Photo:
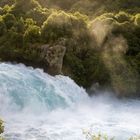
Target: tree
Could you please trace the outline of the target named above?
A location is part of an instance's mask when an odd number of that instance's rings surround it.
[[[135,24],[139,26],[140,26],[140,14],[136,14],[135,17]]]
[[[35,25],[31,26],[29,26],[26,31],[24,35],[24,38],[25,42],[32,43],[36,43],[40,41],[40,27],[39,27]]]
[[[10,5],[10,6],[14,4],[15,2],[15,0],[0,0],[0,7],[2,7],[6,5]]]
[[[48,0],[46,3],[46,5],[48,5],[52,7],[58,7],[65,10],[70,10],[71,6],[78,1],[76,0]],[[42,2],[43,2],[43,0],[39,0]]]
[[[80,17],[79,19],[78,17],[71,14],[67,14],[64,12],[53,12],[44,23],[42,27],[42,32],[41,30],[42,35],[42,39],[43,38],[45,42],[54,42],[61,38],[70,39],[70,38],[74,38],[75,40],[79,40],[84,41],[81,38],[84,36],[82,35],[87,35],[87,26],[85,20]]]
[[[48,17],[51,13],[48,9],[37,8],[33,8],[35,9],[32,9],[28,12],[27,13],[26,17],[28,18],[32,18],[35,22],[36,20],[37,25],[41,26],[43,23]]]
[[[43,24],[42,29],[42,36],[45,42],[55,41],[59,39],[60,38],[66,37],[64,38],[71,37],[72,35],[72,25],[71,21],[72,17],[67,14],[63,12],[59,12],[61,13],[52,13],[48,18]]]
[[[1,16],[0,18],[0,36],[4,35],[7,29],[6,30],[6,26]]]
[[[1,135],[4,131],[3,122],[0,118],[0,133]]]
[[[122,23],[123,22],[130,21],[131,20],[131,16],[127,13],[123,12],[120,12],[115,16],[118,22]]]
[[[7,29],[9,29],[16,24],[16,19],[14,15],[9,13],[5,14],[7,15],[4,15],[3,19],[6,25]]]
[[[26,13],[32,9],[39,7],[41,7],[39,3],[35,0],[16,0],[15,5],[14,3],[14,7],[13,7],[11,12],[15,15],[19,17],[20,16],[25,16]]]
[[[26,29],[31,26],[36,25],[36,21],[35,21],[31,18],[26,18],[24,23],[26,28]]]

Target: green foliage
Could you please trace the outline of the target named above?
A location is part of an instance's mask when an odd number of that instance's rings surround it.
[[[0,18],[0,36],[1,36],[5,34],[7,29],[5,24],[1,16]]]
[[[0,0],[0,7],[4,7],[6,5],[13,5],[15,2],[15,0]]]
[[[32,9],[37,8],[35,7],[40,7],[39,3],[35,0],[16,0],[16,1],[12,9],[12,13],[16,16],[23,16],[29,11]]]
[[[35,25],[31,26],[29,26],[26,31],[24,35],[25,42],[28,42],[34,44],[32,43],[36,43],[40,42],[40,27],[39,27]]]
[[[140,14],[136,14],[135,17],[135,24],[139,26],[140,28]]]
[[[80,85],[82,85],[86,86],[86,81],[85,70],[84,66],[82,62],[82,60],[81,60],[75,55],[71,52],[71,53],[69,52],[67,53],[66,54],[64,61],[64,67],[65,69],[66,67],[66,71],[67,69],[69,70],[67,71],[66,72],[64,68],[64,71],[66,75],[67,74],[69,73],[72,78],[76,80],[75,81]]]
[[[101,5],[100,1],[94,0],[95,1],[91,0],[78,0],[77,2],[72,5],[71,10],[71,11],[75,11],[73,12],[77,11],[81,12],[80,13],[88,15],[92,15],[97,14],[97,15],[101,13],[102,12],[104,8],[103,8],[102,4],[104,4],[104,2],[103,0]]]
[[[128,140],[139,140],[140,138],[140,136],[135,136],[133,137],[132,137]]]
[[[0,133],[1,135],[4,131],[3,122],[0,118]]]
[[[108,71],[105,66],[105,65],[100,57],[100,53],[95,51],[96,50],[89,49],[87,53],[85,58],[84,59],[84,64],[86,76],[84,77],[86,77],[86,81],[87,81],[89,82],[85,84],[87,84],[86,87],[90,87],[93,83],[100,83],[98,84],[104,86],[102,87],[108,86],[108,85],[110,82],[110,74],[109,76]]]
[[[98,133],[100,134],[94,134],[88,131],[85,131],[83,132],[86,137],[87,140],[115,140],[115,137],[113,137],[111,138],[106,135],[102,134]],[[139,140],[140,138],[140,136],[134,136],[128,139],[129,140]]]
[[[85,30],[86,26],[86,23],[82,19],[72,15],[73,14],[68,14],[64,12],[56,12],[52,13],[44,23],[42,27],[42,38],[43,38],[45,42],[54,42],[58,40],[59,39],[63,38],[67,39],[69,38],[76,37],[78,38],[83,30]]]
[[[70,9],[73,4],[77,2],[77,0],[66,0],[68,1],[64,0],[49,0],[43,1],[45,0],[39,0],[39,2],[40,2],[42,6],[56,8],[60,9],[61,7],[61,9],[70,10]]]
[[[16,24],[16,19],[14,15],[12,14],[7,13],[7,14],[3,16],[3,19],[7,28],[8,29],[10,29],[13,25],[14,27],[15,22]]]
[[[30,9],[32,10],[28,11],[26,17],[28,18],[32,18],[35,22],[36,20],[37,25],[41,26],[43,23],[48,17],[51,13],[48,9],[37,8],[33,8],[35,9]]]
[[[4,132],[4,129],[3,122],[0,118],[0,135]],[[1,136],[0,136],[0,140],[4,140]]]
[[[114,138],[110,138],[106,135],[100,134],[101,133],[97,134],[94,134],[89,131],[84,131],[83,133],[86,137],[87,140],[116,140]]]
[[[12,6],[6,5],[2,8],[1,6],[0,9],[0,15],[4,15],[10,12],[12,8]]]
[[[72,29],[71,20],[70,22],[71,17],[65,13],[63,12],[59,12],[61,13],[55,13],[51,14],[48,18],[44,23],[42,27],[42,36],[45,42],[55,41],[60,38],[67,37],[71,37],[72,35]]]
[[[68,11],[67,10],[76,12],[77,11],[84,14],[91,15],[89,16],[96,15],[100,15],[106,12],[117,12],[121,10],[121,11],[125,11],[131,13],[136,13],[137,11],[140,12],[140,4],[139,0],[133,0],[135,1],[129,0],[115,0],[117,1],[109,0],[66,0],[49,0],[43,1],[45,0],[39,0],[39,1],[42,5],[43,6],[64,10]]]
[[[80,19],[88,23],[89,21],[89,19],[87,15],[82,14],[79,12],[75,12],[74,15],[75,16],[79,19]]]
[[[36,25],[36,21],[35,21],[31,18],[26,18],[25,22],[24,20],[25,24],[25,27],[28,28],[28,27]]]
[[[122,23],[128,21],[129,22],[131,18],[131,16],[127,13],[123,12],[119,12],[116,16],[117,21],[120,23]]]
[[[116,3],[119,9],[120,7],[121,11],[123,9],[133,9],[135,7],[140,7],[140,1],[138,0],[132,0],[134,1],[130,0],[118,0]]]
[[[25,24],[26,26],[24,19],[22,17],[18,19],[14,26],[14,28],[15,28],[17,33],[23,34],[26,28]]]

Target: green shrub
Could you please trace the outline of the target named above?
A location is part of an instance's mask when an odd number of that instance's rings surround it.
[[[31,25],[33,26],[29,26],[26,31],[24,35],[24,38],[25,42],[32,43],[32,44],[35,43],[40,42],[40,27],[39,27],[35,25]]]
[[[100,134],[93,134],[90,132],[86,131],[84,132],[83,132],[86,137],[87,140],[115,140],[115,137],[110,138],[106,135],[102,134],[98,133]],[[128,139],[129,140],[139,140],[140,138],[140,136],[134,136]]]
[[[4,132],[4,129],[3,122],[0,118],[0,135]],[[0,136],[0,140],[4,140],[1,136]]]
[[[0,0],[0,7],[4,7],[6,5],[10,5],[10,6],[14,4],[15,0]]]
[[[41,7],[38,2],[39,1],[33,0],[16,0],[16,1],[12,9],[11,10],[11,11],[14,15],[18,17],[25,16],[26,13],[32,9],[39,7]]]
[[[5,34],[7,29],[5,24],[1,16],[0,18],[0,36],[1,36]]]
[[[1,135],[4,131],[3,122],[0,118],[0,133]]]
[[[3,16],[3,19],[7,28],[8,29],[9,29],[16,24],[17,21],[16,20],[15,16],[12,14],[7,13],[7,14]]]
[[[6,5],[2,8],[1,6],[0,9],[0,15],[4,15],[10,12],[12,7],[13,6]]]
[[[73,4],[77,2],[77,0],[46,0],[48,1],[38,0],[42,3],[43,7],[45,5],[49,7],[56,7],[60,9],[61,7],[61,9],[70,10],[70,9]]]
[[[51,14],[48,18],[44,23],[42,27],[42,36],[45,42],[55,41],[59,39],[59,38],[63,38],[72,37],[72,25],[71,20],[72,18],[67,14],[63,12],[59,12],[61,13],[55,13]]]
[[[131,16],[127,13],[123,12],[119,12],[116,16],[117,21],[121,23],[123,22],[130,21],[131,20]]]
[[[140,14],[136,14],[135,17],[135,24],[139,26],[140,26]]]
[[[54,42],[61,38],[65,38],[66,39],[74,37],[78,38],[79,36],[83,34],[82,31],[86,29],[86,23],[81,18],[79,19],[75,16],[71,15],[73,14],[68,14],[64,12],[53,12],[44,23],[42,27],[42,38],[43,38],[45,42]]]
[[[26,29],[31,26],[36,25],[36,21],[35,21],[31,18],[26,18],[24,22],[26,24],[24,24],[26,28]]]
[[[43,24],[43,23],[48,17],[51,13],[48,9],[44,8],[44,9],[37,7],[38,8],[31,9],[31,10],[27,12],[26,18],[32,18],[35,22],[36,20],[37,25],[40,26]]]

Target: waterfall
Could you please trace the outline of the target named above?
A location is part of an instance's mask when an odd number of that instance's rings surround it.
[[[77,86],[69,77],[65,77],[60,75],[53,77],[47,74],[44,74],[42,70],[38,69],[34,70],[33,68],[27,68],[23,65],[14,65],[2,63],[1,65],[0,63],[0,103],[1,109],[3,112],[8,111],[22,111],[30,108],[31,114],[33,110],[34,111],[50,111],[57,108],[64,108],[73,106],[73,105],[86,99],[88,99],[88,97],[84,89]]]
[[[89,131],[92,133],[99,133],[99,132],[107,134],[111,137],[114,136],[119,140],[127,140],[127,138],[136,134],[140,134],[140,100],[128,99],[120,100],[108,95],[104,94],[97,96],[89,97],[86,92],[83,88],[78,86],[73,80],[68,77],[63,76],[59,75],[54,77],[49,75],[45,73],[40,69],[34,69],[31,67],[27,67],[22,64],[14,65],[13,64],[1,63],[0,66],[0,116],[4,119],[5,123],[5,130],[4,137],[8,140],[86,140],[86,137],[83,131]]]

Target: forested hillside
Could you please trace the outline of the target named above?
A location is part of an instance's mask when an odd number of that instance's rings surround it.
[[[114,91],[118,94],[124,94],[125,96],[134,95],[138,95],[140,84],[139,80],[140,78],[140,0],[0,0],[0,61],[20,62],[31,66],[43,68],[47,72],[53,75],[62,73],[71,77],[80,85],[88,89],[88,88],[98,86],[99,89],[106,88]]]

